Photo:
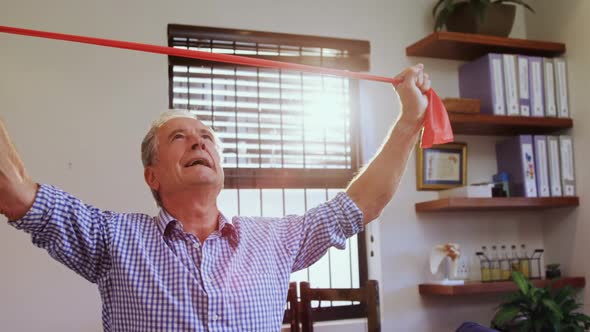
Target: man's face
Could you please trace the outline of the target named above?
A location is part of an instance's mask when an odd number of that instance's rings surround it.
[[[154,165],[146,167],[145,174],[146,180],[151,189],[158,191],[162,199],[169,193],[178,193],[183,191],[192,192],[195,186],[203,188],[212,187],[219,192],[223,186],[224,176],[219,154],[216,148],[212,131],[198,120],[189,118],[174,118],[163,124],[156,133],[158,141],[156,159]]]

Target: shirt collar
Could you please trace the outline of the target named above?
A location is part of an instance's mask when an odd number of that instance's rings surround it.
[[[236,228],[233,224],[232,220],[227,218],[221,213],[219,213],[218,222],[218,231],[221,237],[227,237],[231,245],[235,247],[239,244],[239,235]],[[165,237],[169,235],[173,228],[174,227],[178,227],[182,230],[182,223],[169,214],[165,209],[161,208],[158,216],[156,222],[157,226],[160,231]]]

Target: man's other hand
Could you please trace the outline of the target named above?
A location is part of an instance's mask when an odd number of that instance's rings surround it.
[[[4,214],[9,220],[16,220],[22,218],[31,207],[35,197],[38,186],[27,174],[22,161],[10,139],[7,131],[2,121],[0,119],[0,213]]]

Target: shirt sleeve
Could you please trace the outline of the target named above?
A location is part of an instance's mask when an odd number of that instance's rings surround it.
[[[342,192],[329,201],[309,210],[302,216],[288,216],[281,219],[279,224],[281,228],[280,236],[288,251],[292,256],[294,260],[292,268],[292,272],[306,268],[320,259],[331,246],[343,250],[346,246],[346,240],[364,229],[362,212],[346,193]]]
[[[110,264],[108,248],[108,238],[105,231],[107,221],[113,218],[114,214],[110,212],[104,212],[94,207],[84,204],[80,200],[52,186],[40,185],[32,207],[22,219],[9,222],[12,226],[31,235],[33,244],[48,251],[49,255],[94,284],[108,271]]]

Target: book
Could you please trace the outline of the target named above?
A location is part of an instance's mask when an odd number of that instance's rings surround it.
[[[479,99],[481,113],[497,115],[506,115],[504,92],[503,63],[501,54],[490,53],[472,62],[463,64],[459,69],[459,92],[461,98]]]
[[[496,148],[497,162],[498,172],[504,172],[508,173],[510,180],[510,190],[511,196],[537,197],[537,192],[535,172],[535,164],[532,135],[519,135],[497,143]]]

